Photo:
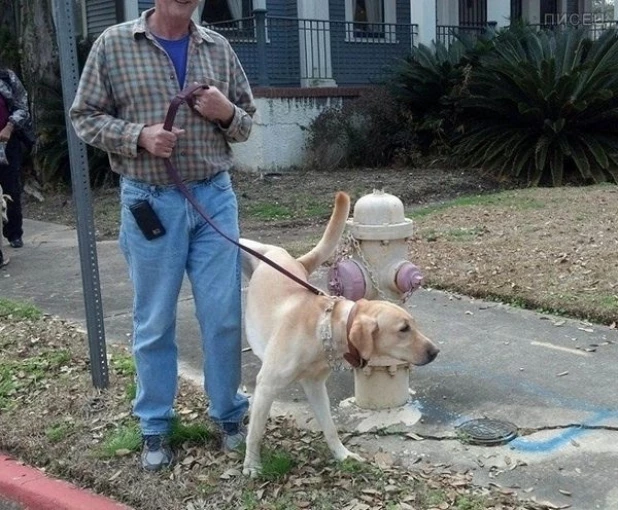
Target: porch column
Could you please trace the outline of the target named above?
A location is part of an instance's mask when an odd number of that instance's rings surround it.
[[[487,21],[491,22],[495,21],[497,23],[496,27],[497,29],[511,25],[510,24],[510,6],[510,0],[492,0],[487,2]]]
[[[329,17],[329,0],[297,0],[297,6],[299,21],[300,55],[301,71],[301,87],[327,87],[336,86],[333,76]]]
[[[124,16],[125,20],[131,20],[135,19],[139,17],[138,6],[138,0],[124,0]]]
[[[414,41],[414,45],[422,44],[428,46],[429,46],[436,40],[436,33],[437,15],[436,0],[418,0],[411,2],[411,23],[418,25],[418,35]]]

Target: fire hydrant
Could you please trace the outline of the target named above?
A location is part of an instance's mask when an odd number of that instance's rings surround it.
[[[348,221],[352,257],[337,261],[329,271],[328,286],[331,294],[343,296],[354,301],[363,298],[403,301],[422,285],[422,276],[418,267],[407,260],[408,253],[407,240],[413,235],[413,221],[404,217],[404,206],[398,197],[375,189],[374,192],[359,199],[354,208],[353,219]],[[355,369],[355,404],[367,409],[388,409],[402,406],[408,403],[410,364],[395,359],[381,358],[369,361],[365,369]]]
[[[408,253],[407,240],[412,236],[413,230],[412,220],[405,218],[403,205],[399,198],[379,190],[375,190],[372,194],[366,195],[358,200],[354,208],[353,219],[348,221],[352,252],[351,257],[337,261],[329,271],[329,290],[331,294],[343,296],[356,302],[359,298],[404,301],[413,292],[421,286],[423,278],[418,267],[407,260]]]

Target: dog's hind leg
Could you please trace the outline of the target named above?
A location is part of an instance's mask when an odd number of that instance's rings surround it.
[[[331,415],[329,398],[325,384],[326,378],[322,379],[305,379],[300,381],[317,420],[324,433],[325,439],[331,451],[336,459],[340,461],[349,458],[359,461],[364,461],[362,457],[349,451],[342,443],[340,439],[334,422]]]

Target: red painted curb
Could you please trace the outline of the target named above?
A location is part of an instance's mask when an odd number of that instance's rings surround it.
[[[8,456],[0,454],[0,494],[12,501],[24,505],[30,510],[132,510],[128,507],[112,500],[81,489],[67,482],[51,478],[41,471],[37,469],[23,465]]]

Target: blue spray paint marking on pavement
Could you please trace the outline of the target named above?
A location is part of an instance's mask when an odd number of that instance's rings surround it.
[[[573,427],[559,432],[556,436],[547,439],[537,440],[530,439],[523,437],[519,437],[510,442],[509,446],[515,450],[524,452],[545,453],[561,448],[577,437],[593,432],[593,430],[579,427]],[[618,417],[618,412],[600,412],[590,420],[588,420],[581,425],[585,426],[593,426],[598,425],[608,419]]]
[[[569,444],[573,440],[595,431],[583,427],[600,425],[608,419],[618,419],[618,411],[600,407],[599,405],[580,398],[562,395],[529,380],[523,380],[502,374],[498,375],[490,373],[476,373],[475,376],[491,384],[495,387],[500,387],[512,393],[515,388],[519,389],[522,394],[535,395],[542,398],[545,403],[590,414],[592,418],[580,420],[582,427],[574,427],[556,430],[552,437],[541,439],[519,437],[508,443],[515,451],[546,454],[559,449]],[[476,417],[467,416],[461,413],[456,413],[440,404],[436,405],[436,400],[427,400],[427,398],[419,398],[417,404],[438,421],[444,423],[450,423],[456,427],[462,423]],[[438,367],[431,367],[432,371],[443,375],[459,372],[467,372],[467,367],[460,363],[452,363]]]

